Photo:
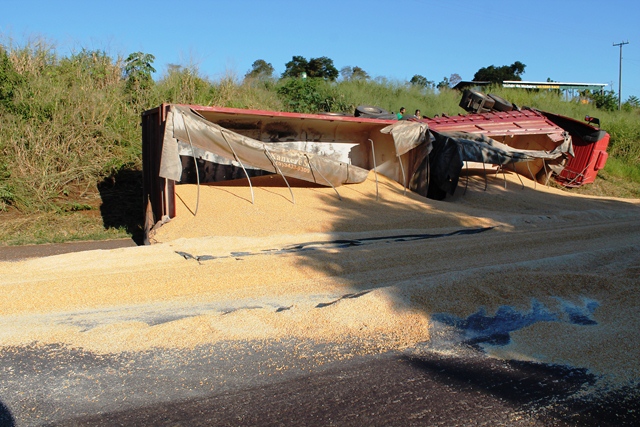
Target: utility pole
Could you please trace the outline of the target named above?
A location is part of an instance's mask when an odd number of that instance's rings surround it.
[[[619,94],[618,99],[619,97],[618,104],[618,110],[622,109],[621,108],[621,88],[622,82],[621,84],[622,78],[622,49],[623,45],[628,44],[630,43],[627,41],[625,42],[618,43],[618,44],[614,43],[613,46],[618,46],[620,47],[619,68]]]

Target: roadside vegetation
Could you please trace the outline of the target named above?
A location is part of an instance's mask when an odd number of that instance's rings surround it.
[[[436,85],[418,74],[408,82],[371,77],[359,67],[344,67],[338,72],[330,59],[293,57],[282,77],[274,77],[273,67],[264,60],[257,60],[250,71],[241,76],[231,73],[216,80],[203,76],[195,65],[172,65],[154,81],[153,55],[137,52],[125,57],[112,57],[101,50],[83,50],[67,57],[58,56],[55,48],[43,42],[36,42],[24,47],[0,47],[0,243],[9,245],[129,237],[139,240],[142,232],[141,113],[165,102],[311,113],[340,112],[352,114],[358,105],[374,105],[394,112],[404,105],[410,113],[417,108],[426,116],[464,113],[458,105],[461,94],[449,86],[460,77],[454,74]],[[587,104],[574,100],[567,100],[559,93],[506,89],[496,86],[487,90],[518,105],[539,108],[582,120],[587,115],[599,118],[602,128],[610,133],[609,161],[594,185],[570,191],[620,197],[640,197],[640,104],[632,96],[621,111],[611,108],[611,94]]]

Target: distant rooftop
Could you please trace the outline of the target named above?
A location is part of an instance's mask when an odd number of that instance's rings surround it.
[[[589,90],[595,92],[600,92],[604,91],[604,87],[609,85],[602,83],[579,83],[557,82],[543,82],[521,81],[503,81],[502,86],[506,88],[546,89],[552,89],[565,91],[570,90]],[[454,86],[454,89],[463,89],[471,87],[487,86],[493,83],[485,81],[462,81]]]

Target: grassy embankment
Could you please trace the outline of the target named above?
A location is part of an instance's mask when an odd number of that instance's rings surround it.
[[[464,112],[459,108],[460,93],[452,90],[438,92],[412,87],[405,83],[380,79],[365,81],[345,81],[331,84],[320,81],[266,81],[246,80],[230,75],[215,81],[200,75],[196,67],[173,67],[159,79],[146,87],[132,85],[123,74],[123,58],[112,58],[100,51],[83,51],[69,57],[59,57],[51,46],[36,44],[26,47],[0,50],[0,244],[10,245],[132,237],[140,241],[142,230],[141,133],[140,113],[164,102],[305,112],[334,111],[353,112],[357,105],[375,105],[395,112],[402,104],[411,112],[418,107],[427,117],[443,113],[453,115]],[[603,128],[611,134],[610,157],[605,170],[600,172],[595,184],[571,191],[588,194],[639,198],[640,191],[640,110],[616,112],[599,111],[592,106],[563,100],[557,94],[493,88],[493,92],[519,105],[534,107],[581,119],[586,115],[599,117]]]

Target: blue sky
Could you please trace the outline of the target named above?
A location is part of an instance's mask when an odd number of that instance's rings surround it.
[[[58,54],[64,56],[82,49],[103,50],[113,57],[139,51],[155,55],[156,79],[166,73],[167,65],[196,66],[202,76],[214,80],[230,75],[241,79],[255,60],[262,59],[272,64],[278,74],[284,71],[286,64],[295,54],[309,59],[324,56],[333,60],[336,68],[360,66],[372,77],[384,77],[390,80],[405,81],[418,74],[437,82],[455,72],[468,81],[481,67],[508,65],[520,60],[527,66],[522,80],[574,82],[610,84],[607,88],[618,92],[620,49],[612,44],[629,41],[623,48],[622,101],[633,95],[640,97],[640,2],[633,0],[478,1],[458,0],[432,1],[423,0],[383,1],[378,0],[342,1],[245,0],[205,1],[186,0],[166,1],[0,0],[0,44],[20,46],[42,38],[55,47]]]

